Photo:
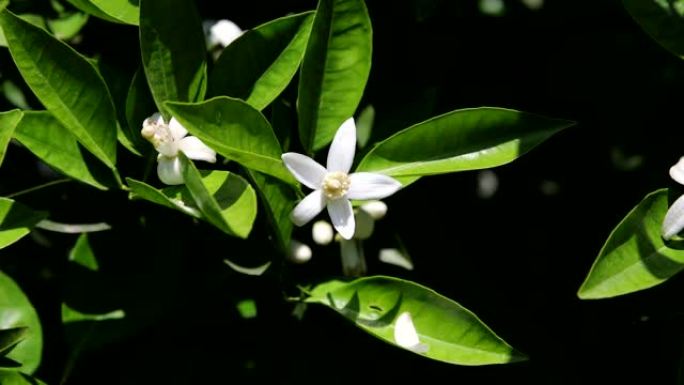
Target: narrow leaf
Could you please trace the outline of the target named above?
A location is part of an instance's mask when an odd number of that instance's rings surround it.
[[[94,6],[100,9],[103,13],[120,22],[132,25],[138,25],[139,21],[139,0],[89,0]]]
[[[75,7],[80,10],[86,13],[107,21],[116,23],[120,23],[122,22],[110,16],[104,12],[99,8],[93,4],[90,0],[65,0]]]
[[[194,201],[188,197],[184,200],[182,196],[181,197],[176,188],[165,193],[164,190],[159,190],[142,182],[129,178],[125,178],[131,192],[130,197],[132,199],[143,199],[168,208],[174,209],[196,218],[202,218],[201,214],[195,206]],[[178,196],[178,198],[172,197],[172,194]]]
[[[684,244],[680,241],[665,242],[661,236],[661,226],[668,208],[668,189],[662,189],[647,195],[618,225],[612,232],[599,254],[578,293],[581,299],[595,299],[613,297],[646,289],[662,283],[684,269]]]
[[[642,28],[645,32],[653,38],[659,44],[679,57],[684,58],[684,1],[680,0],[623,0],[623,5],[634,19]]]
[[[372,37],[371,23],[363,0],[320,0],[316,12],[311,34],[302,65],[299,87],[298,111],[300,136],[305,149],[309,152],[315,151],[329,144],[336,131],[345,120],[353,116],[360,101],[369,75],[371,65]]]
[[[29,233],[31,228],[33,228],[36,224],[47,216],[47,213],[34,211],[25,206],[14,201],[12,199],[0,197],[0,249],[4,248],[14,243]]]
[[[11,54],[24,79],[39,99],[65,127],[71,131],[85,147],[110,168],[115,170],[116,156],[116,135],[118,128],[113,104],[105,83],[92,64],[70,47],[40,28],[36,27],[6,10],[0,13],[0,24],[4,31]]]
[[[5,112],[0,112],[0,165],[2,165],[6,151],[6,150],[13,135],[16,127],[24,114],[19,110],[12,110]]]
[[[248,170],[248,174],[250,179],[254,185],[270,224],[281,251],[285,254],[289,249],[289,247],[293,225],[290,215],[294,207],[294,204],[297,199],[296,195],[292,187],[277,179],[254,171]]]
[[[167,103],[167,107],[188,131],[224,157],[235,161],[248,168],[273,176],[291,184],[296,183],[281,161],[282,150],[270,124],[261,113],[241,100],[225,97],[217,97],[201,103],[193,104]]]
[[[495,167],[511,162],[562,129],[572,126],[572,122],[547,118],[518,111],[499,108],[484,107],[480,108],[458,110],[436,117],[403,130],[376,145],[360,162],[357,171],[373,171],[396,177],[406,177],[410,182],[421,176]],[[405,178],[402,182],[407,183]]]
[[[288,85],[298,69],[310,35],[313,16],[312,11],[300,14],[288,16],[271,21],[246,32],[223,50],[212,71],[209,84],[211,96],[225,95],[240,98],[257,109],[262,110],[272,102]]]
[[[416,333],[420,344],[413,349],[403,346],[413,352],[435,360],[458,365],[480,365],[509,363],[526,359],[499,337],[474,314],[457,303],[439,294],[428,288],[412,282],[390,277],[376,276],[358,279],[350,282],[330,281],[315,287],[306,301],[326,305],[345,317],[370,334],[391,344],[402,347],[404,337],[397,341],[397,334],[407,334],[403,331],[396,333],[395,328],[400,315],[408,313],[416,331],[408,330],[409,334]]]

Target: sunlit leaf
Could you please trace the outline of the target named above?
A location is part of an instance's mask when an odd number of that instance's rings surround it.
[[[13,111],[0,112],[0,165],[2,165],[6,151],[8,145],[14,133],[16,127],[23,115],[22,111],[18,110],[11,110]]]
[[[662,189],[647,195],[615,228],[604,245],[577,295],[583,299],[594,299],[612,297],[642,290],[660,284],[684,269],[684,245],[682,241],[674,241],[665,242],[661,236],[661,227],[668,208],[668,189]]]
[[[86,24],[89,18],[87,14],[79,12],[75,12],[66,14],[57,19],[51,19],[47,21],[48,27],[59,40],[69,40],[76,36]]]
[[[480,365],[509,363],[524,360],[525,356],[516,351],[499,337],[471,312],[460,305],[428,288],[412,282],[390,277],[376,276],[354,280],[350,282],[332,281],[321,284],[313,289],[306,301],[326,305],[345,317],[370,334],[391,344],[398,346],[395,336],[395,327],[397,318],[400,314],[409,313],[422,346],[420,350],[413,352],[429,358],[453,364],[464,365]]]
[[[294,207],[294,204],[297,199],[295,192],[290,185],[272,177],[250,170],[248,173],[250,179],[253,183],[272,228],[275,236],[279,244],[280,249],[283,253],[287,252],[290,241],[293,225],[290,215]]]
[[[8,246],[17,241],[29,233],[30,229],[47,216],[45,212],[37,212],[32,210],[27,207],[8,198],[0,197],[0,249]]]
[[[7,357],[23,365],[18,369],[26,373],[33,373],[40,364],[42,351],[43,339],[40,321],[36,312],[26,296],[13,280],[2,272],[0,272],[0,329],[6,329],[20,327],[28,328],[24,337],[8,354]]]
[[[125,24],[138,25],[139,21],[139,0],[89,0],[94,6],[98,8],[104,13],[112,18]]]

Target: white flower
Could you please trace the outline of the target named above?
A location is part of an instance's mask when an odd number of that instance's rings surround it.
[[[674,202],[668,210],[664,219],[661,230],[662,235],[664,239],[669,240],[680,232],[684,227],[684,194]],[[684,185],[684,156],[672,168],[671,166],[669,173],[673,180]]]
[[[427,344],[421,343],[415,327],[412,320],[411,314],[408,312],[403,312],[396,319],[394,327],[394,337],[395,343],[399,346],[418,353],[423,353],[427,352],[429,348]]]
[[[349,118],[339,128],[331,144],[328,155],[326,168],[307,156],[295,153],[286,153],[282,155],[283,162],[296,179],[314,191],[305,197],[293,210],[291,217],[296,226],[301,226],[307,223],[318,214],[327,206],[333,225],[342,237],[346,239],[351,239],[355,231],[354,215],[350,199],[366,200],[371,199],[381,199],[391,195],[401,188],[401,184],[393,178],[382,174],[363,172],[348,174],[351,168],[355,154],[356,138],[356,128],[353,118]]]
[[[207,161],[212,163],[216,162],[216,153],[199,139],[192,136],[186,136],[188,132],[175,118],[171,118],[170,122],[167,124],[159,113],[155,113],[150,117],[144,120],[141,132],[142,136],[154,145],[155,149],[159,152],[157,170],[159,178],[163,183],[170,185],[184,184],[180,161],[178,154],[180,150],[190,159]]]
[[[229,20],[224,19],[215,22],[210,20],[203,22],[203,26],[207,40],[207,44],[210,49],[218,45],[220,45],[223,49],[243,34],[242,29],[233,22]]]

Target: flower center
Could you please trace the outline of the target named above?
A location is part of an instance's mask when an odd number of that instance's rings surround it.
[[[338,199],[344,196],[347,192],[350,186],[350,179],[347,174],[342,172],[338,171],[327,173],[323,180],[322,185],[322,189],[326,197],[330,199]]]
[[[159,123],[156,121],[150,121],[146,120],[143,124],[143,127],[141,131],[141,135],[152,144],[159,153],[168,157],[175,157],[178,153],[178,147],[176,142],[171,133],[171,131],[166,123]]]

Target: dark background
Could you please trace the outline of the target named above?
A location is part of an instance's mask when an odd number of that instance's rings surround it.
[[[428,360],[377,341],[326,308],[310,306],[301,321],[291,315],[294,305],[283,298],[296,293],[295,284],[335,277],[340,271],[337,249],[315,247],[313,261],[300,267],[287,264],[267,245],[228,240],[211,227],[143,202],[129,202],[124,192],[103,193],[71,182],[17,199],[37,209],[50,209],[52,218],[65,222],[107,222],[116,230],[91,236],[102,268],[99,274],[75,271],[65,258],[77,237],[39,231],[1,252],[0,267],[18,281],[36,305],[43,323],[46,341],[43,365],[37,375],[52,384],[60,384],[74,338],[83,330],[65,329],[59,323],[61,299],[88,295],[95,310],[125,308],[132,320],[95,329],[95,348],[84,347],[65,384],[141,384],[260,383],[291,384],[398,383],[410,379],[420,382],[558,384],[634,383],[667,384],[684,383],[681,371],[684,336],[683,278],[677,277],[653,289],[610,300],[580,301],[575,294],[612,227],[650,191],[671,185],[667,171],[684,152],[679,119],[684,81],[684,63],[651,40],[626,13],[619,1],[546,1],[540,10],[531,10],[518,1],[506,1],[502,16],[483,15],[476,1],[433,0],[367,1],[374,29],[373,69],[362,106],[372,103],[378,113],[371,143],[429,117],[458,108],[485,106],[508,107],[578,122],[512,164],[495,169],[500,187],[490,199],[477,197],[478,171],[425,178],[386,201],[391,209],[366,247],[370,273],[400,276],[426,285],[469,308],[509,343],[530,356],[529,362],[501,366],[459,367]],[[137,68],[137,30],[90,19],[77,48],[87,54],[100,55],[129,73]],[[197,1],[204,19],[229,18],[245,29],[286,14],[315,8],[315,1],[280,1],[218,2]],[[27,151],[12,146],[0,174],[0,194],[5,195],[52,179]],[[417,268],[410,272],[377,262],[377,250],[393,242],[399,233]],[[221,262],[227,257],[252,265],[274,258],[275,266],[264,278],[242,277]],[[234,303],[247,297],[256,300],[258,317],[241,320]],[[0,53],[2,76],[21,82],[5,48]],[[262,217],[252,238],[265,235]],[[137,163],[132,160],[124,175],[135,175]],[[309,240],[305,229],[294,237]],[[11,108],[3,99],[2,110]]]

